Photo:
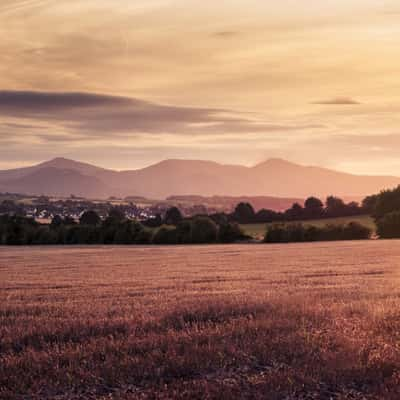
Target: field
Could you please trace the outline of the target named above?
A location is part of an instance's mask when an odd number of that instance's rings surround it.
[[[400,241],[367,241],[282,245],[261,245],[141,247],[0,248],[0,396],[1,400],[157,399],[400,399]]]
[[[306,225],[310,225],[318,227],[322,227],[328,224],[339,225],[343,224],[347,224],[351,222],[357,222],[361,224],[370,228],[374,232],[376,228],[373,218],[367,215],[363,215],[363,216],[343,217],[327,219],[322,219],[302,221],[297,221],[293,223],[302,223]],[[266,232],[268,226],[272,224],[264,224],[245,224],[241,225],[244,232],[250,236],[258,239],[263,238]]]

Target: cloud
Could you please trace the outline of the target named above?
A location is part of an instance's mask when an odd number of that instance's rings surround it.
[[[221,38],[228,38],[234,36],[236,36],[240,33],[237,31],[218,31],[213,33],[213,36]]]
[[[209,108],[184,107],[165,105],[133,98],[92,93],[78,93],[20,91],[0,91],[0,115],[4,118],[12,118],[14,124],[33,125],[38,124],[57,125],[63,128],[63,131],[71,134],[71,140],[75,139],[74,134],[90,136],[94,138],[103,137],[116,137],[120,135],[139,133],[162,134],[166,133],[175,134],[208,134],[223,133],[282,132],[318,128],[322,126],[310,124],[301,126],[280,124],[272,124],[243,117],[229,110]]]
[[[25,91],[0,91],[0,110],[12,114],[32,114],[55,110],[62,111],[84,108],[95,107],[104,105],[113,106],[121,106],[129,104],[133,101],[127,98],[112,96],[87,93],[69,92],[71,93],[49,92]]]
[[[30,9],[45,6],[53,0],[2,0],[2,4],[0,6],[0,14],[7,14],[17,12],[25,11]]]
[[[313,102],[312,104],[321,105],[360,105],[361,103],[349,97],[338,97],[330,99]]]

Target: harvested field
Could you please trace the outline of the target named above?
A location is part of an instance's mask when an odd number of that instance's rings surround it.
[[[400,241],[366,241],[283,245],[254,245],[155,247],[40,247],[0,248],[0,399],[19,399],[62,400],[83,399],[400,399]]]

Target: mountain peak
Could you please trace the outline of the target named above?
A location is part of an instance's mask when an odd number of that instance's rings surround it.
[[[302,167],[301,165],[291,162],[281,158],[270,158],[268,159],[255,165],[254,168],[264,167],[273,168]]]
[[[59,169],[68,169],[72,170],[77,171],[84,174],[93,174],[101,171],[105,171],[105,169],[86,163],[70,159],[63,157],[57,157],[50,160],[37,165],[37,167],[42,168],[47,167],[51,167]]]

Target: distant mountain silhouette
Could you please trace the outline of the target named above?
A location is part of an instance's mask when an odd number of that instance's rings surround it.
[[[93,198],[105,198],[111,196],[140,196],[156,199],[163,199],[169,196],[191,195],[212,196],[268,196],[304,198],[311,195],[315,195],[323,197],[332,194],[345,197],[358,197],[378,192],[383,189],[397,186],[400,182],[400,178],[388,176],[359,176],[318,167],[298,165],[281,159],[270,159],[253,167],[219,164],[215,162],[190,160],[166,160],[142,169],[127,171],[116,171],[97,167],[92,165],[63,158],[54,159],[31,167],[0,171],[0,191],[36,194],[67,196],[71,194]]]

